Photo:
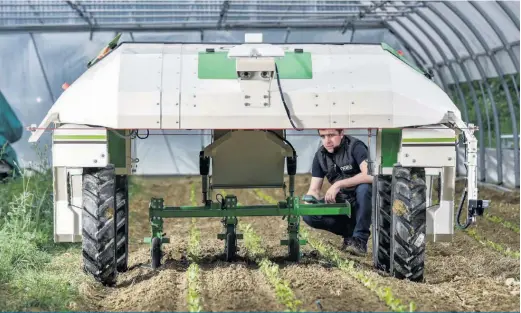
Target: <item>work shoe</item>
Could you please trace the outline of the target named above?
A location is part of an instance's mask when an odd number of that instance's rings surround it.
[[[350,238],[344,239],[344,242],[342,248],[343,251],[346,251],[358,256],[363,256],[368,253],[367,252],[367,243],[359,238],[353,237],[354,238]]]

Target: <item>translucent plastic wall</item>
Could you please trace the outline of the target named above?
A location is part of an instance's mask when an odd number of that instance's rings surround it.
[[[434,81],[450,95],[458,105],[465,120],[480,126],[480,131],[476,133],[479,141],[479,177],[481,181],[515,187],[519,185],[519,2],[480,2],[472,3],[456,1],[451,3],[431,3],[403,17],[384,23],[383,29],[359,29],[354,32],[349,28],[343,33],[338,30],[290,30],[283,29],[251,30],[264,33],[264,41],[275,43],[291,42],[388,43],[423,68],[432,70]],[[38,124],[62,91],[62,83],[71,83],[86,70],[86,65],[114,36],[115,32],[68,32],[0,34],[0,89],[8,100],[24,125]],[[146,139],[136,141],[139,161],[137,174],[147,175],[164,174],[175,175],[198,174],[198,155],[201,145],[209,144],[209,136],[192,131],[191,136],[155,134]],[[179,32],[124,32],[121,41],[230,42],[239,42],[243,40],[245,31],[219,31],[208,30]],[[314,131],[305,134],[289,131],[290,139],[299,153],[298,172],[304,173],[310,172],[313,155],[320,142]],[[27,142],[30,132],[26,132],[23,138],[14,144],[23,167],[41,159]],[[464,175],[463,156],[461,152],[458,165],[460,175]],[[47,134],[38,148],[50,142]],[[367,141],[367,134],[358,132],[360,138]],[[50,160],[50,151],[44,157]]]

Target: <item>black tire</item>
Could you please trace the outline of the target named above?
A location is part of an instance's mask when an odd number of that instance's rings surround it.
[[[421,168],[414,168],[394,167],[393,176],[387,175],[377,175],[376,180],[376,186],[377,192],[375,202],[375,213],[373,227],[373,258],[375,267],[389,273],[397,278],[420,282],[424,279],[425,246],[426,230],[426,204],[427,190],[425,180],[425,170]]]
[[[116,252],[117,266],[117,272],[126,272],[128,269],[128,265],[129,223],[129,206],[128,183],[128,175],[116,175],[116,197],[118,205],[117,206],[117,235],[118,247]]]
[[[230,225],[226,225],[226,230],[225,251],[225,258],[227,262],[231,262],[235,260],[236,260],[237,250],[237,242],[236,225],[234,225],[228,224]]]
[[[128,194],[126,184],[120,184],[121,179],[116,179],[114,166],[109,166],[105,168],[84,168],[83,177],[82,244],[82,250],[84,270],[98,281],[105,285],[112,285],[116,283],[117,270],[115,264],[117,257],[118,263],[117,268],[126,269],[128,258]],[[117,253],[115,257],[114,238],[114,213],[117,219]],[[116,208],[114,211],[114,199],[116,199]]]
[[[158,237],[154,237],[152,238],[151,251],[151,265],[152,269],[156,269],[160,267],[161,265],[162,252],[161,249],[161,241]]]
[[[299,262],[300,260],[300,241],[298,240],[294,240],[290,239],[288,243],[288,255],[289,261],[294,262]]]
[[[226,261],[228,262],[232,262],[236,259],[237,245],[236,234],[234,233],[228,233],[226,237],[225,252]]]

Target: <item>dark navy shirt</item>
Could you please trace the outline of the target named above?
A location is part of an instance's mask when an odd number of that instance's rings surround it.
[[[366,146],[362,143],[364,142],[357,142],[353,148],[352,153],[352,155],[358,166],[364,161],[366,161],[368,157],[368,152]],[[326,174],[322,169],[320,166],[318,159],[318,154],[315,154],[312,165],[312,177],[324,178]],[[338,164],[339,166],[343,166],[345,164]]]

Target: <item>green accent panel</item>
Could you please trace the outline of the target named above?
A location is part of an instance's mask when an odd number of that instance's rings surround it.
[[[191,217],[218,217],[241,216],[269,216],[308,215],[346,215],[350,216],[351,210],[349,205],[343,206],[336,204],[319,204],[315,205],[309,204],[301,204],[298,209],[294,208],[283,208],[278,206],[272,205],[246,206],[233,209],[229,209],[223,210],[219,208],[197,207],[190,206],[176,207],[151,208],[150,213],[151,217],[171,218],[178,217],[188,218]]]
[[[393,167],[396,162],[397,164],[398,157],[398,153],[400,148],[402,131],[401,129],[382,129],[381,144],[381,161],[382,167]]]
[[[236,79],[237,77],[235,59],[229,59],[227,56],[227,52],[200,52],[198,62],[198,79]],[[277,65],[281,79],[311,79],[313,78],[311,53],[307,52],[300,53],[290,52],[286,52],[284,58],[275,60]]]
[[[401,142],[408,143],[451,143],[456,141],[456,138],[405,138],[401,140],[403,141]]]
[[[108,131],[108,146],[109,162],[115,165],[116,168],[126,168],[126,140],[118,136],[111,131]],[[124,130],[113,130],[122,135],[126,135]]]
[[[152,237],[145,237],[143,241],[143,243],[148,243],[149,245],[152,241]],[[170,238],[164,237],[161,238],[162,242],[162,243],[166,243],[166,244],[170,243]]]
[[[285,246],[289,245],[289,241],[288,239],[284,239],[280,241],[280,244]],[[299,244],[302,245],[306,245],[308,243],[306,239],[299,239]]]
[[[385,43],[381,43],[381,45],[384,50],[389,52],[402,61],[423,75],[425,74],[425,72],[419,68],[410,61],[401,55],[393,48],[389,45]]]
[[[54,139],[65,140],[106,140],[108,136],[104,135],[54,135]]]

